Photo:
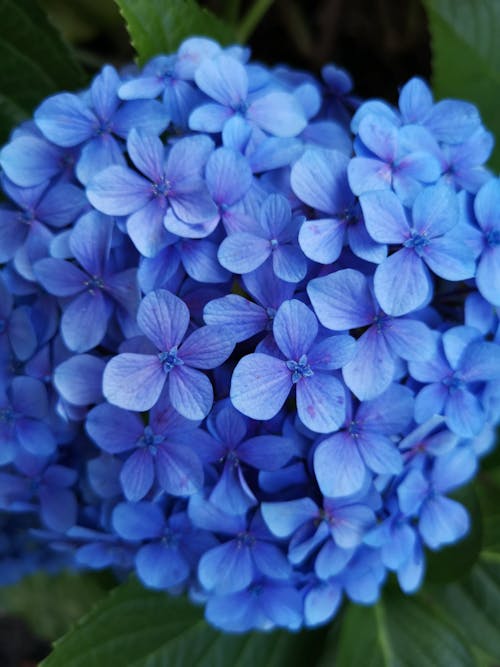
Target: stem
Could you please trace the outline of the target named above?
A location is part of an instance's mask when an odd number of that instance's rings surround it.
[[[271,6],[275,0],[256,0],[241,21],[237,33],[239,41],[243,43],[247,42],[248,39]]]

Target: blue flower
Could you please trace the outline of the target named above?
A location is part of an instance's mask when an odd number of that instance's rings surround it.
[[[457,281],[473,277],[475,270],[474,253],[461,241],[457,202],[455,193],[442,184],[427,188],[418,195],[413,205],[410,221],[401,203],[395,194],[389,191],[366,193],[360,199],[368,232],[377,242],[397,245],[399,249],[378,265],[374,275],[375,296],[384,311],[391,316],[403,315],[424,306],[432,296],[433,284],[427,266],[435,274],[448,280]]]
[[[313,313],[301,301],[291,300],[283,303],[274,318],[273,333],[281,358],[260,353],[251,354],[242,358],[237,365],[232,376],[230,396],[234,406],[244,414],[257,419],[270,419],[278,413],[292,388],[296,387],[298,415],[302,422],[314,432],[325,433],[337,430],[345,415],[345,391],[341,382],[331,372],[345,365],[351,358],[354,352],[354,340],[348,335],[333,336],[317,341],[318,323]]]
[[[301,281],[305,277],[307,269],[307,262],[297,244],[298,229],[304,218],[298,217],[292,218],[291,208],[287,200],[279,194],[274,194],[269,196],[264,200],[259,213],[260,228],[255,228],[248,231],[229,234],[219,247],[218,256],[220,263],[227,269],[235,273],[246,274],[256,269],[269,259],[272,263],[273,269],[276,276],[285,281],[296,283]]]
[[[476,275],[476,282],[480,293],[494,306],[500,306],[500,179],[490,179],[479,191],[474,201],[474,209],[477,223],[482,233],[482,251],[478,263]]]
[[[141,303],[137,317],[138,326],[159,351],[154,354],[123,353],[113,358],[106,366],[103,379],[103,392],[109,402],[120,407],[136,411],[148,410],[156,404],[167,381],[170,400],[174,408],[187,419],[202,419],[209,413],[213,399],[213,391],[209,378],[198,370],[214,368],[226,360],[232,351],[234,343],[219,327],[202,327],[194,332],[182,343],[189,324],[189,309],[179,298],[165,290],[157,290],[148,294]]]

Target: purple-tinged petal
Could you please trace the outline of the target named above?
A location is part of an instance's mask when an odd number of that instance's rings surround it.
[[[255,353],[242,358],[237,365],[232,375],[230,396],[233,404],[239,411],[253,418],[261,420],[271,419],[278,413],[285,401],[292,386],[291,374],[284,361],[265,354]]]
[[[289,202],[284,196],[277,194],[272,194],[266,197],[262,204],[259,217],[261,226],[265,233],[267,239],[279,238],[286,234],[287,230],[292,224],[291,209]]]
[[[53,258],[46,258],[38,261],[34,266],[34,271],[37,279],[48,292],[57,296],[72,296],[81,292],[85,289],[85,283],[88,279],[88,275],[71,263],[66,261]]]
[[[70,350],[80,353],[90,350],[98,345],[105,336],[111,309],[100,289],[96,290],[89,290],[77,296],[66,308],[61,319],[61,331],[64,342]]]
[[[298,135],[307,125],[307,120],[300,104],[293,95],[282,92],[271,92],[257,99],[250,104],[247,113],[247,118],[252,122],[265,131],[277,137],[293,137]]]
[[[59,146],[68,147],[75,146],[89,139],[97,129],[98,121],[95,115],[85,105],[80,98],[73,94],[67,93],[61,93],[48,98],[36,109],[34,116],[35,122],[43,134],[51,141]]]
[[[342,250],[344,241],[346,226],[345,220],[338,218],[320,219],[306,220],[302,225],[300,229],[298,239],[300,247],[305,255],[310,259],[322,264],[329,264],[337,260]]]
[[[364,157],[355,157],[349,162],[348,170],[349,184],[354,194],[358,195],[379,191],[389,191],[391,186],[392,178],[392,171],[390,166],[386,163],[376,159]]]
[[[145,206],[153,197],[151,183],[127,167],[116,165],[109,167],[98,174],[88,183],[86,193],[91,204],[100,211],[109,215],[128,215]]]
[[[338,369],[346,365],[354,356],[356,348],[356,341],[348,335],[334,335],[323,339],[318,343],[313,345],[308,355],[308,363],[314,371],[329,371]]]
[[[337,430],[345,419],[346,411],[345,405],[346,399],[345,389],[338,379],[325,373],[315,373],[310,377],[304,377],[296,384],[297,406],[298,416],[304,425],[315,433],[330,433]]]
[[[429,274],[423,261],[412,248],[402,248],[379,264],[375,272],[374,279],[375,294],[383,310],[387,313],[394,316],[401,315],[411,312],[423,306],[432,292],[432,284]]]
[[[113,527],[117,534],[124,539],[135,541],[154,538],[160,536],[164,527],[164,520],[163,513],[158,505],[147,502],[130,503],[124,502],[117,505],[113,511],[112,522]]]
[[[350,390],[362,401],[372,399],[384,392],[394,379],[396,367],[394,355],[388,345],[383,333],[375,326],[371,326],[357,341],[354,358],[343,367],[343,378]]]
[[[219,216],[215,215],[212,219],[207,222],[194,224],[185,222],[181,220],[176,216],[171,208],[168,208],[163,223],[169,233],[186,239],[198,239],[208,237],[215,229],[219,221]]]
[[[183,301],[167,290],[160,289],[150,293],[142,300],[137,317],[137,323],[143,332],[156,346],[160,351],[168,351],[173,347],[178,346],[185,334],[189,323],[189,310]]]
[[[208,377],[199,371],[187,366],[177,366],[170,372],[169,389],[169,394],[172,405],[177,411],[187,419],[196,420],[204,419],[208,415],[213,403],[213,389]]]
[[[136,411],[148,410],[157,402],[166,380],[166,376],[161,363],[157,356],[128,353],[124,353],[112,358],[105,367],[103,378],[103,393],[109,402],[119,407]]]
[[[437,495],[425,501],[420,515],[419,526],[419,530],[425,543],[432,549],[437,549],[444,545],[452,543],[458,540],[468,532],[470,524],[469,517],[463,506],[454,500],[441,496]]]
[[[319,444],[314,453],[314,471],[320,488],[323,494],[328,497],[339,497],[352,495],[363,487],[367,473],[365,465],[351,436],[346,433],[338,433],[328,438]]]
[[[125,496],[128,501],[134,502],[142,500],[152,487],[154,479],[154,468],[152,455],[150,451],[144,447],[133,452],[124,463],[120,473],[120,480],[123,490]]]
[[[203,486],[203,468],[200,460],[188,445],[180,445],[169,443],[159,447],[156,456],[156,468],[159,485],[168,493],[172,495],[185,497],[193,494],[201,490]]]
[[[217,208],[211,197],[205,184],[201,179],[195,178],[189,183],[185,182],[177,189],[170,196],[170,204],[176,216],[181,220],[187,223],[195,224],[210,223],[215,217],[218,221],[218,213]]]
[[[404,209],[396,194],[389,190],[387,191],[367,192],[361,196],[360,201],[366,227],[371,237],[376,241],[380,243],[398,244],[403,243],[410,237],[410,230]]]
[[[363,504],[354,504],[341,507],[334,507],[332,511],[333,521],[331,528],[331,532],[335,542],[340,547],[344,549],[349,549],[358,546],[362,541],[364,536],[370,527],[375,524],[375,515],[372,509]]]
[[[319,321],[326,327],[335,331],[341,331],[364,326],[370,323],[375,315],[375,310],[367,279],[362,273],[351,269],[344,269],[316,279],[309,281],[307,288],[307,292]]]
[[[349,160],[344,154],[337,151],[315,150],[307,150],[304,154],[294,165],[291,172],[291,185],[294,192],[303,202],[316,209],[328,214],[341,213],[354,199],[347,182],[347,165]]]
[[[189,335],[180,348],[179,354],[184,363],[190,366],[201,369],[207,369],[216,368],[229,358],[234,348],[234,340],[223,327],[203,326],[198,329]]]
[[[89,435],[101,449],[112,454],[119,453],[132,449],[143,434],[144,428],[142,421],[138,415],[121,409],[109,404],[105,403],[95,407],[88,413],[86,421],[86,430]]]
[[[54,374],[54,384],[61,397],[73,405],[82,406],[98,403],[102,400],[102,378],[105,362],[100,358],[86,354],[82,354],[70,358],[56,367]]]
[[[135,317],[136,312],[139,304],[140,294],[137,277],[137,270],[133,268],[115,274],[106,278],[105,290],[115,301],[131,315]]]
[[[237,273],[247,273],[254,270],[263,264],[272,252],[271,246],[269,240],[244,232],[240,232],[227,236],[221,244],[218,251],[218,259],[222,266],[228,270]]]
[[[308,352],[315,340],[318,332],[318,323],[316,318],[312,311],[303,303],[295,299],[283,302],[278,310],[274,319],[273,328],[273,334],[277,344],[283,354],[289,359],[298,361],[300,357]]]

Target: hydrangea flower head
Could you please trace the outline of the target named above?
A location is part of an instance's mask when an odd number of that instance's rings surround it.
[[[160,54],[139,70],[103,68],[86,91],[53,95],[36,109],[35,122],[21,125],[0,152],[1,186],[9,201],[0,207],[0,505],[6,532],[0,576],[14,578],[40,564],[136,571],[144,586],[205,601],[208,622],[230,633],[320,625],[331,619],[344,601],[375,604],[388,573],[393,571],[404,593],[416,592],[425,577],[427,552],[459,541],[471,527],[466,508],[448,495],[475,475],[480,457],[491,449],[500,412],[499,180],[484,166],[493,142],[473,104],[455,100],[434,101],[426,83],[415,77],[401,89],[398,107],[353,96],[350,75],[333,65],[324,66],[322,80],[284,67],[273,69],[250,62],[248,50],[193,36],[173,54]],[[32,540],[45,552],[65,555],[42,561]],[[31,550],[13,568],[15,549]]]

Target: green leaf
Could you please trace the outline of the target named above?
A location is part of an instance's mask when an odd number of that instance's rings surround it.
[[[474,568],[469,577],[459,584],[455,584],[439,588],[435,595],[437,602],[448,615],[453,622],[466,633],[468,640],[496,662],[500,661],[500,560],[496,562],[490,560],[486,555],[481,560]],[[490,659],[489,665],[494,664]]]
[[[51,575],[40,572],[25,578],[16,585],[0,588],[0,611],[22,615],[30,624],[33,630],[42,637],[53,640],[68,631],[69,627],[91,608],[97,602],[105,596],[110,587],[115,584],[114,578],[103,573],[97,574],[88,574],[64,572],[56,575]]]
[[[406,597],[399,591],[392,593],[387,593],[379,603],[372,607],[349,606],[346,611],[341,630],[336,663],[331,658],[329,662],[319,663],[321,667],[335,664],[335,667],[351,667],[359,665],[369,667],[476,667],[476,662],[466,640],[449,619],[424,595]]]
[[[225,45],[236,42],[236,37],[231,27],[206,9],[201,7],[193,0],[115,0],[126,22],[132,43],[138,55],[138,60],[141,65],[155,55],[174,52],[185,38],[195,35],[202,35],[210,37]]]
[[[483,520],[479,500],[472,484],[460,489],[450,496],[466,507],[470,518],[470,529],[467,535],[457,543],[439,550],[427,552],[427,562],[426,581],[435,582],[450,582],[462,577],[469,572],[479,558],[483,542]]]
[[[321,648],[322,632],[293,634],[282,632],[230,635],[217,632],[204,621],[202,611],[184,598],[172,598],[165,594],[146,589],[133,579],[112,591],[108,597],[88,614],[72,631],[55,644],[53,653],[41,664],[46,667],[107,667],[111,665],[133,667],[212,667],[302,667],[306,664],[314,664],[316,655]]]
[[[6,139],[13,126],[31,114],[35,106],[44,98],[63,89],[75,90],[82,86],[85,80],[83,72],[72,56],[70,51],[34,0],[0,0],[0,61],[2,65],[0,69],[0,142]]]
[[[500,1],[494,0],[423,0],[428,12],[432,40],[433,60],[433,85],[435,93],[439,98],[447,97],[462,98],[473,102],[479,107],[484,123],[496,136],[496,149],[491,159],[491,165],[496,169],[500,169],[500,115],[498,111],[498,100],[500,96],[500,50],[498,46],[498,36],[500,32]]]

